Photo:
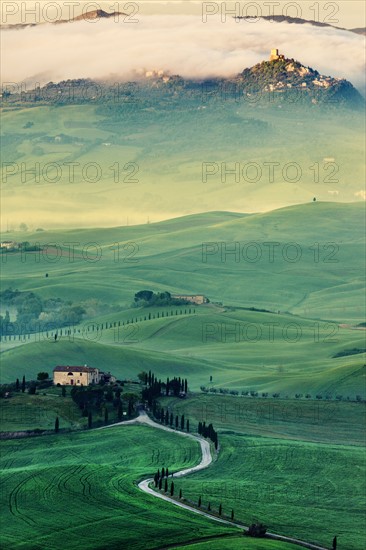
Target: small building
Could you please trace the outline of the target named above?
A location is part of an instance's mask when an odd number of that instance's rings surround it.
[[[1,242],[0,243],[0,248],[3,249],[9,250],[18,249],[20,244],[14,241],[3,241]]]
[[[53,383],[56,385],[86,386],[91,384],[95,384],[99,383],[100,379],[99,369],[86,366],[56,366],[53,371]]]
[[[172,295],[172,299],[182,300],[199,305],[207,303],[209,303],[209,299],[203,295]]]
[[[116,377],[114,376],[109,372],[107,373],[100,371],[99,373],[100,377],[100,381],[104,383],[104,384],[111,385],[116,383]]]
[[[284,55],[280,54],[278,49],[271,49],[270,60],[271,61],[276,61],[280,59],[284,59]]]

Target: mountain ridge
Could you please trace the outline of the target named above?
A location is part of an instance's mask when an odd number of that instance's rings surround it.
[[[282,15],[258,16],[232,17],[237,20],[245,20],[247,21],[251,19],[256,20],[260,19],[277,23],[281,23],[285,22],[291,24],[297,24],[301,25],[305,24],[309,24],[313,26],[325,28],[326,27],[349,32],[360,35],[366,35],[366,28],[362,27],[350,28],[340,27],[324,22]],[[61,19],[57,21],[30,23],[17,23],[5,25],[0,25],[0,28],[5,29],[21,29],[46,24],[58,24],[82,21],[91,21],[99,18],[102,19],[114,18],[122,16],[126,17],[130,15],[122,12],[107,12],[102,9],[95,9],[68,19]]]

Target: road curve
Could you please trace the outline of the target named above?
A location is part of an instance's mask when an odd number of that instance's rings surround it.
[[[178,434],[185,437],[198,441],[201,447],[202,457],[200,463],[193,467],[182,470],[173,474],[172,480],[206,468],[212,463],[212,458],[208,441],[199,436],[170,428],[154,421],[144,412],[141,410],[139,416],[132,420],[121,422],[97,429],[106,429],[121,425],[144,424],[166,431]],[[178,501],[164,494],[155,491],[149,484],[153,482],[153,478],[149,478],[139,482],[138,486],[140,490],[155,497],[169,502],[177,506],[220,523],[240,528],[241,530],[248,529],[248,527],[233,521],[222,519]],[[291,543],[312,550],[328,550],[327,548],[296,539],[294,538],[267,532],[265,538]]]

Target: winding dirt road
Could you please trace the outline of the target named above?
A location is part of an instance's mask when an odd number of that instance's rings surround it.
[[[198,441],[201,447],[202,457],[200,463],[193,467],[182,470],[173,474],[172,479],[181,477],[206,468],[212,463],[212,459],[209,442],[199,436],[184,432],[179,431],[160,424],[154,421],[144,412],[140,412],[139,416],[132,420],[121,422],[97,429],[106,429],[122,425],[143,424],[166,431],[170,432]],[[152,477],[141,481],[138,485],[139,489],[155,497],[169,502],[177,506],[220,523],[240,528],[242,530],[249,528],[233,521],[222,519],[178,501],[166,495],[154,490],[150,485],[154,481]],[[294,544],[312,550],[329,550],[326,548],[293,538],[266,532],[266,538]]]

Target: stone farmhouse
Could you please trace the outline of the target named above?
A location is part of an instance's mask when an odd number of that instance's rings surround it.
[[[53,371],[53,381],[54,385],[87,386],[93,384],[97,384],[101,381],[103,381],[107,384],[111,384],[115,383],[116,379],[111,373],[105,373],[96,368],[85,366],[56,366]]]
[[[209,302],[208,298],[203,295],[172,295],[173,300],[174,299],[185,300],[192,303],[199,305],[204,304]]]

